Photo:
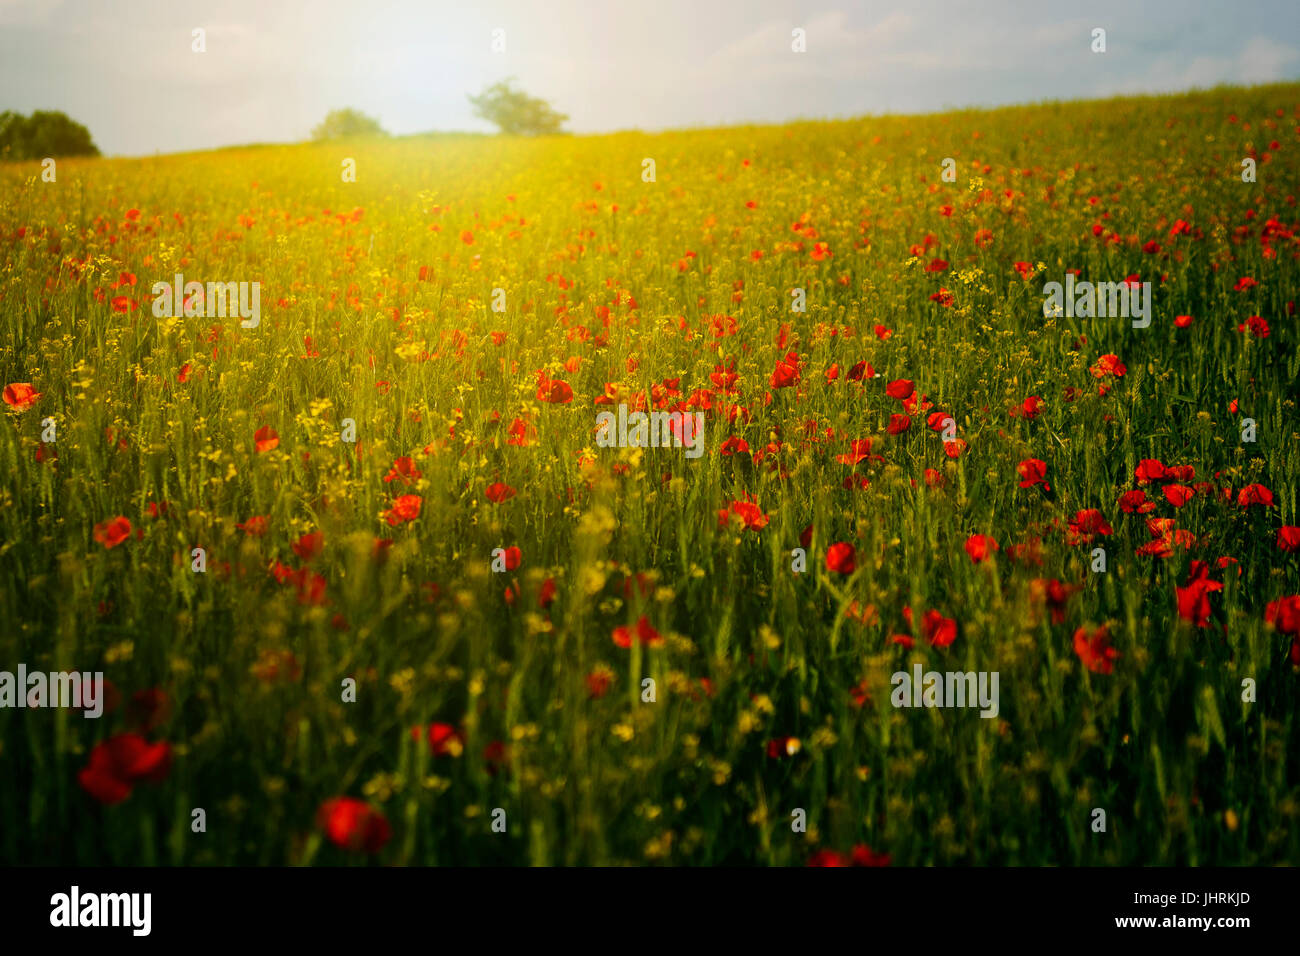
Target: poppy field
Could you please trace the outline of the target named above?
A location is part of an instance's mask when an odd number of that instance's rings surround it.
[[[0,671],[103,673],[102,717],[12,691],[0,712],[0,861],[81,865],[1216,865],[1300,863],[1300,546],[1296,299],[1300,297],[1300,84],[779,126],[527,138],[456,135],[242,148],[148,158],[60,160],[52,182],[35,161],[0,167]],[[1149,282],[1150,320],[1044,311],[1046,285],[1068,279],[1135,290]],[[986,675],[997,702],[983,708],[922,691],[927,673]],[[653,448],[626,425],[638,411],[664,430]]]

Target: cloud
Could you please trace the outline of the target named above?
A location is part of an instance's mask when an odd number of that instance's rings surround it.
[[[1248,42],[1239,59],[1239,70],[1236,79],[1244,83],[1262,83],[1275,82],[1296,74],[1296,65],[1300,59],[1300,52],[1295,47],[1285,46],[1265,36],[1255,36]]]
[[[1300,60],[1300,51],[1260,34],[1246,40],[1238,55],[1209,55],[1187,56],[1174,53],[1164,53],[1154,58],[1144,72],[1128,77],[1117,77],[1099,84],[1097,91],[1100,95],[1114,95],[1149,92],[1163,92],[1212,87],[1224,83],[1248,85],[1281,81],[1294,76]]]
[[[897,45],[921,32],[919,26],[910,15],[902,12],[891,13],[872,26],[857,31],[849,25],[847,15],[841,11],[828,11],[802,23],[784,20],[769,20],[747,34],[722,46],[704,61],[705,68],[735,69],[744,66],[767,72],[795,72],[819,75],[849,72],[867,72],[882,63],[893,62],[898,59]],[[797,27],[805,31],[806,53],[795,53],[792,48],[793,32]]]

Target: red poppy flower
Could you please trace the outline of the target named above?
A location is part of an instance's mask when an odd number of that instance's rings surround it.
[[[483,750],[483,759],[489,774],[495,775],[509,763],[509,752],[504,743],[498,739],[488,743]]]
[[[847,867],[849,863],[847,858],[837,851],[825,848],[814,852],[807,862],[807,866],[824,868],[835,867]]]
[[[1289,595],[1271,602],[1266,606],[1265,615],[1265,621],[1273,625],[1283,633],[1300,637],[1300,595]]]
[[[896,414],[891,414],[891,418],[887,428],[887,432],[892,435],[897,435],[905,432],[911,427],[911,419],[908,415],[894,413]]]
[[[504,562],[507,570],[515,570],[520,566],[522,559],[522,553],[520,548],[516,546],[512,546],[504,549]]]
[[[1110,639],[1107,627],[1103,625],[1089,634],[1084,627],[1078,628],[1074,634],[1073,639],[1075,653],[1088,669],[1096,673],[1111,674],[1113,670],[1113,661],[1122,655],[1110,646]]]
[[[886,394],[890,397],[900,400],[904,400],[910,397],[914,391],[914,381],[903,379],[899,379],[889,383],[886,388]]]
[[[783,736],[767,741],[766,752],[768,757],[774,759],[795,755],[800,752],[802,745],[798,737]]]
[[[318,824],[330,841],[342,849],[370,854],[378,853],[391,838],[391,828],[383,813],[361,800],[349,797],[338,797],[324,802],[318,812]]]
[[[1037,417],[1041,410],[1042,399],[1037,396],[1028,396],[1020,406],[1013,407],[1010,411],[1012,417],[1021,417],[1032,420]]]
[[[882,867],[890,865],[891,859],[890,854],[877,853],[864,843],[854,846],[850,859],[850,866],[869,867]]]
[[[1045,490],[1050,490],[1050,486],[1045,479],[1046,471],[1046,463],[1038,459],[1027,459],[1017,464],[1017,471],[1021,478],[1018,486],[1025,489],[1041,482]]]
[[[1108,524],[1100,511],[1096,509],[1083,509],[1076,512],[1075,516],[1069,521],[1069,533],[1067,537],[1067,543],[1073,546],[1082,543],[1090,543],[1096,535],[1109,535],[1113,534],[1113,528]]]
[[[1180,484],[1170,484],[1163,487],[1163,494],[1167,501],[1176,508],[1181,508],[1195,495],[1195,491],[1191,488]]]
[[[422,473],[415,465],[410,457],[403,456],[395,459],[393,465],[383,479],[386,484],[396,480],[409,485],[422,477]]]
[[[515,496],[517,490],[506,484],[501,482],[497,482],[485,488],[485,495],[489,501],[498,504]]]
[[[444,723],[430,723],[425,732],[431,754],[435,756],[459,756],[463,751],[464,741],[460,734],[452,725]],[[421,735],[421,728],[417,725],[410,730],[412,739],[418,741]]]
[[[801,373],[798,354],[792,351],[788,353],[783,359],[779,359],[775,364],[774,370],[769,380],[770,388],[781,388],[792,387],[801,381]]]
[[[559,380],[544,380],[538,387],[536,395],[537,400],[555,404],[562,404],[570,402],[573,397],[573,389],[566,383]]]
[[[1267,320],[1259,316],[1250,316],[1245,323],[1239,324],[1237,328],[1237,332],[1249,332],[1254,338],[1267,338],[1270,334],[1270,328]]]
[[[1245,507],[1256,505],[1262,505],[1269,508],[1274,504],[1272,492],[1261,484],[1250,484],[1241,489],[1238,495],[1238,505]]]
[[[1166,479],[1167,469],[1159,460],[1151,459],[1142,459],[1135,469],[1135,477],[1140,484],[1144,485],[1154,481],[1160,481]]]
[[[239,523],[235,526],[250,535],[261,536],[266,532],[268,524],[268,520],[267,516],[252,516],[244,522]]]
[[[523,418],[515,418],[508,430],[509,437],[506,444],[519,447],[527,447],[534,431]]]
[[[855,562],[856,552],[852,544],[845,542],[836,542],[829,547],[826,554],[826,564],[830,570],[843,574],[852,574],[856,566]]]
[[[951,645],[957,636],[956,623],[955,619],[947,618],[935,609],[930,609],[924,614],[922,622],[922,632],[925,638],[934,647],[945,647]],[[905,611],[910,623],[910,607]]]
[[[1129,514],[1137,513],[1141,514],[1149,512],[1155,509],[1156,503],[1147,499],[1146,492],[1140,489],[1135,489],[1123,493],[1119,498],[1118,502],[1123,512]]]
[[[1115,354],[1107,354],[1101,356],[1090,369],[1091,374],[1098,379],[1108,376],[1123,377],[1128,370]]]
[[[933,403],[929,401],[927,395],[922,394],[918,397],[915,392],[913,394],[901,400],[904,408],[909,414],[926,411],[933,407]]]
[[[837,461],[842,464],[855,465],[870,456],[871,439],[856,439],[851,442],[850,452],[837,456]]]
[[[297,556],[304,561],[310,561],[320,554],[323,549],[324,539],[323,531],[317,531],[303,535],[292,545],[292,549]]]
[[[135,784],[143,781],[158,782],[165,779],[170,767],[172,755],[169,745],[164,740],[151,744],[137,733],[122,733],[99,743],[92,750],[88,765],[79,772],[78,779],[81,786],[97,800],[107,805],[119,803],[129,796]]]
[[[106,549],[110,549],[120,544],[130,536],[132,529],[130,521],[126,517],[119,516],[95,525],[93,532],[94,540],[102,544]]]
[[[254,436],[256,450],[259,454],[277,448],[280,440],[277,432],[269,426],[263,426],[256,431]]]
[[[741,500],[736,500],[729,503],[728,508],[720,509],[718,526],[723,527],[727,526],[732,516],[738,517],[745,530],[758,531],[766,527],[770,519],[768,515],[764,514],[759,506],[751,501]]]
[[[850,381],[861,381],[864,379],[870,379],[875,377],[876,373],[873,367],[867,362],[863,360],[852,366],[847,376]]]
[[[999,546],[997,542],[992,536],[980,534],[972,534],[967,539],[964,546],[967,553],[973,563],[979,563],[985,560],[993,553],[999,550]]]
[[[642,646],[657,646],[662,644],[662,637],[651,625],[646,616],[642,615],[638,620],[634,632],[626,626],[620,626],[613,629],[612,636],[613,643],[622,648],[630,648],[634,640],[638,640]]]
[[[538,602],[539,606],[543,609],[548,609],[554,601],[557,593],[557,587],[553,578],[548,577],[543,582],[539,591]]]
[[[326,596],[327,582],[324,577],[308,568],[302,568],[294,570],[284,568],[282,582],[294,587],[299,604],[317,606],[328,604],[328,600]]]
[[[401,495],[394,500],[392,507],[385,515],[387,523],[391,526],[396,526],[402,523],[413,520],[419,517],[422,504],[421,496],[413,494]]]
[[[168,720],[172,711],[171,699],[163,688],[153,688],[135,692],[126,708],[126,715],[128,723],[142,733],[149,733]]]
[[[24,411],[31,407],[41,397],[42,393],[35,391],[31,383],[11,383],[3,389],[3,401],[17,411]]]
[[[1277,538],[1277,546],[1280,550],[1288,552],[1295,552],[1300,550],[1300,526],[1288,526],[1284,525],[1279,530]]]
[[[1209,594],[1223,589],[1222,583],[1213,581],[1204,576],[1198,577],[1194,575],[1186,587],[1176,587],[1178,613],[1181,618],[1192,622],[1199,628],[1208,627],[1211,610]],[[1208,574],[1208,569],[1201,574]]]
[[[1035,578],[1030,583],[1031,594],[1046,604],[1050,612],[1052,623],[1059,624],[1065,620],[1068,600],[1071,594],[1078,590],[1078,586],[1066,585],[1057,579],[1049,579]]]

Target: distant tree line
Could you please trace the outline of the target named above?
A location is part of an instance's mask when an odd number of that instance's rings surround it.
[[[0,111],[0,160],[26,160],[72,156],[99,156],[100,152],[86,127],[59,111],[38,111],[26,117],[14,111]]]
[[[468,97],[476,115],[496,125],[504,135],[531,136],[563,133],[562,125],[569,117],[556,111],[546,100],[530,96],[514,87],[512,78],[487,87],[479,96]]]
[[[545,100],[530,96],[515,86],[512,78],[488,86],[479,95],[467,97],[476,115],[496,125],[502,134],[520,136],[552,135],[565,132],[562,127],[568,116],[557,111]],[[388,135],[377,120],[357,110],[348,108],[332,110],[312,132],[313,141],[323,142],[361,137],[380,137]]]
[[[388,135],[377,120],[355,109],[347,108],[330,111],[325,118],[312,132],[312,138],[317,141],[326,141],[359,137],[382,137]]]

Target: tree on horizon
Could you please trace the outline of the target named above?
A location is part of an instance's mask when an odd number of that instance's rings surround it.
[[[330,111],[321,123],[312,130],[312,139],[316,141],[325,141],[367,136],[384,136],[388,135],[377,120],[355,109],[345,108]]]
[[[99,156],[100,152],[86,127],[59,111],[45,111],[37,110],[27,117],[12,111],[0,112],[0,159],[25,160],[77,156]]]
[[[509,78],[487,87],[477,96],[468,96],[476,115],[496,125],[502,134],[531,136],[563,133],[562,125],[570,117],[557,111],[545,100],[530,96],[514,87],[514,78]]]

